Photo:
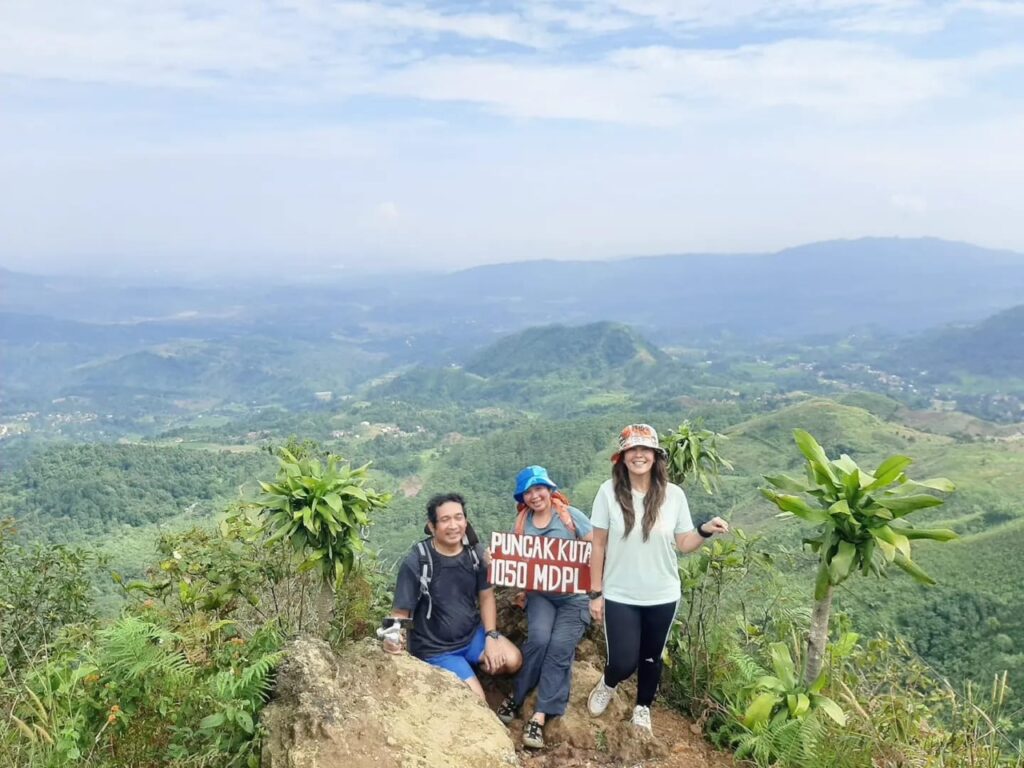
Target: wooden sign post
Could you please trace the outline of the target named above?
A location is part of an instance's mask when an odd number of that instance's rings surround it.
[[[489,570],[490,582],[496,586],[508,586],[527,590],[571,594],[587,593],[590,586],[590,574],[589,563],[592,547],[590,543],[578,540],[494,532],[491,539],[491,562]]]

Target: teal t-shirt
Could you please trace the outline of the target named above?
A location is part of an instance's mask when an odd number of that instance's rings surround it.
[[[533,513],[528,513],[524,528],[524,534],[566,539],[583,538],[591,532],[593,528],[592,523],[582,511],[570,506],[569,512],[577,531],[575,535],[565,526],[557,512],[553,511],[550,522],[545,528],[541,529],[533,524]]]

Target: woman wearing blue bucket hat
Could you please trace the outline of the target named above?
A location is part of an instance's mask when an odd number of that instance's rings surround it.
[[[533,714],[525,723],[523,741],[524,747],[544,748],[543,731],[547,718],[563,715],[568,702],[575,650],[590,621],[587,595],[529,592],[526,599],[528,638],[522,649],[523,663],[515,682],[513,691],[499,707],[498,716],[507,725],[516,718],[529,692],[537,688],[537,698]],[[518,473],[514,492],[518,513],[514,531],[518,534],[590,541],[593,527],[583,512],[569,505],[568,499],[560,492],[544,467],[532,465]]]
[[[694,528],[684,491],[668,481],[666,462],[667,452],[660,446],[657,433],[649,424],[632,424],[622,430],[613,460],[612,479],[603,482],[595,498],[591,518],[594,530],[591,572],[590,612],[593,618],[604,623],[608,659],[603,675],[588,697],[590,715],[599,716],[606,710],[619,683],[637,672],[637,696],[632,718],[633,725],[648,733],[652,733],[650,709],[660,680],[663,653],[681,597],[677,552],[693,552],[711,535],[728,532],[728,524],[718,516]]]

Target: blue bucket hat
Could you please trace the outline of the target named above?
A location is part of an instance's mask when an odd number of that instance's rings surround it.
[[[517,475],[514,496],[515,500],[519,503],[523,503],[523,494],[530,488],[536,485],[543,485],[551,489],[552,491],[557,490],[557,486],[549,477],[547,471],[544,467],[536,465],[531,465],[520,471]]]

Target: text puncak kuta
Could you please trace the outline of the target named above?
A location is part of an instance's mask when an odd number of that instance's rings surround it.
[[[583,593],[589,590],[590,582],[589,562],[591,551],[591,543],[573,539],[566,539],[496,532],[491,537],[491,561],[489,573],[491,583],[498,586],[509,586],[527,590],[562,593]]]

